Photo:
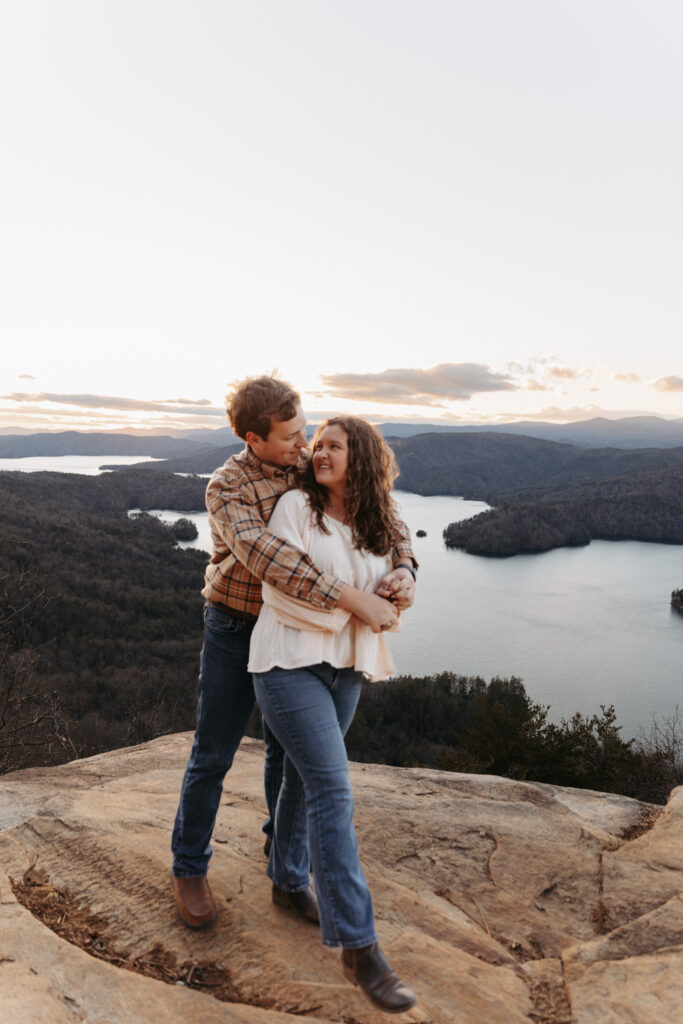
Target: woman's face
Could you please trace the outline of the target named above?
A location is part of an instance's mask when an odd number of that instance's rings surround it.
[[[324,428],[315,445],[312,457],[314,474],[317,482],[321,485],[330,488],[337,488],[345,486],[348,461],[348,435],[340,425],[336,424]]]

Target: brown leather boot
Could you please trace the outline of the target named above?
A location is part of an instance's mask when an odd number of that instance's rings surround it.
[[[272,889],[272,900],[274,905],[290,911],[305,920],[316,925],[320,925],[318,907],[316,898],[311,888],[300,892],[289,892],[280,888],[273,884]]]
[[[345,975],[353,983],[359,986],[371,1002],[380,1009],[389,1013],[402,1013],[416,1004],[416,996],[398,977],[384,957],[377,942],[372,945],[355,949],[342,949],[342,963]]]
[[[218,914],[217,905],[206,876],[186,877],[178,877],[172,875],[176,904],[179,917],[186,926],[193,929],[200,929],[210,926],[215,920]]]

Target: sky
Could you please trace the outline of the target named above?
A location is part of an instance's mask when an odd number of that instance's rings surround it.
[[[483,422],[528,419],[563,421],[640,414],[683,418],[683,63],[680,58],[683,6],[676,0],[288,0],[18,0],[4,0],[0,10],[0,429],[183,429],[224,426],[224,394],[234,380],[276,370],[299,389],[308,415],[350,411],[378,421]]]

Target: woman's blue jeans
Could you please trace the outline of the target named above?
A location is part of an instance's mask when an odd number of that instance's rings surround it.
[[[361,691],[361,674],[352,668],[336,669],[327,662],[298,669],[276,669],[253,676],[256,697],[270,729],[285,750],[283,778],[275,816],[275,830],[267,874],[278,887],[290,891],[304,891],[310,883],[307,859],[301,855],[301,837],[307,832],[319,906],[323,944],[355,949],[376,942],[372,900],[359,860],[353,817],[353,802],[344,737],[353,717]]]
[[[252,625],[208,604],[204,612],[204,643],[201,651],[196,733],[185,773],[172,837],[173,871],[177,877],[206,875],[212,851],[210,842],[222,793],[223,780],[243,737],[255,700],[251,674],[247,669]],[[264,722],[266,757],[264,778],[266,801],[270,817],[264,826],[264,833],[272,835],[275,809],[281,784],[284,753]],[[306,836],[299,835],[298,861],[308,862]]]

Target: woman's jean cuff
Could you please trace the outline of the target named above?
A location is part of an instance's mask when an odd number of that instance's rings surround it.
[[[342,940],[333,940],[322,938],[323,945],[327,948],[359,949],[372,945],[378,941],[377,935],[373,932],[371,936],[366,939],[358,940],[347,943]]]

